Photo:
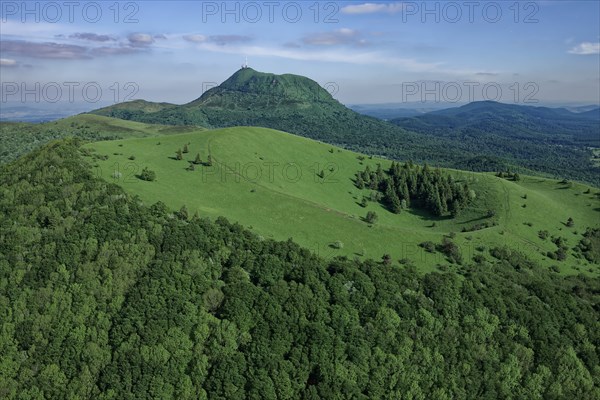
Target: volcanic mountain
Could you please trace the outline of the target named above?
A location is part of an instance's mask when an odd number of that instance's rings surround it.
[[[149,123],[155,123],[175,125],[195,125],[210,128],[216,128],[236,126],[259,126],[281,130],[311,138],[344,145],[348,147],[358,146],[363,147],[372,145],[374,140],[386,143],[386,138],[402,136],[405,143],[413,142],[416,146],[417,135],[410,135],[402,129],[386,122],[354,112],[333,98],[330,93],[313,80],[302,76],[290,74],[279,75],[255,71],[251,68],[242,68],[221,84],[207,91],[199,98],[186,104],[177,106],[164,103],[157,104],[137,101],[123,103],[93,111],[94,114]]]

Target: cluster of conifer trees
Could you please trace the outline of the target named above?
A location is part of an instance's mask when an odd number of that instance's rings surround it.
[[[381,200],[392,212],[397,213],[412,206],[425,209],[437,216],[449,214],[453,217],[457,216],[468,204],[471,199],[475,197],[474,191],[470,189],[467,183],[457,183],[451,175],[442,173],[440,169],[432,169],[426,164],[422,167],[415,165],[410,161],[402,165],[393,161],[388,171],[384,171],[380,164],[374,172],[368,165],[364,171],[357,172],[355,183],[358,188],[362,189],[367,188],[383,193]]]

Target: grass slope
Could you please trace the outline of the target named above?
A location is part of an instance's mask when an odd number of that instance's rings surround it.
[[[512,182],[487,174],[446,170],[458,180],[467,180],[478,196],[471,206],[456,219],[439,218],[417,211],[407,211],[397,215],[370,201],[365,209],[358,204],[363,196],[371,192],[355,188],[352,180],[356,171],[381,163],[386,169],[390,162],[383,159],[359,159],[356,153],[283,132],[262,128],[237,127],[150,138],[137,138],[92,143],[85,146],[95,151],[90,158],[99,175],[118,184],[148,203],[162,201],[175,210],[185,205],[191,215],[196,212],[201,216],[224,216],[252,229],[263,236],[280,240],[290,238],[324,256],[344,255],[379,259],[385,253],[391,254],[394,260],[408,258],[422,270],[434,270],[438,264],[448,264],[440,253],[427,253],[417,245],[425,241],[440,243],[444,236],[456,231],[454,240],[461,248],[464,258],[469,260],[476,254],[487,254],[487,249],[504,245],[527,252],[535,260],[548,267],[558,265],[563,272],[589,271],[593,268],[570,252],[567,260],[562,262],[551,260],[544,254],[557,248],[549,239],[544,240],[537,237],[540,229],[565,238],[570,249],[578,243],[587,227],[599,227],[600,203],[594,189],[585,194],[589,187],[577,183],[561,184],[556,181],[535,177],[524,177],[518,182]],[[497,226],[477,231],[461,233],[462,229],[489,220],[486,213],[490,208],[496,211]],[[209,153],[213,160],[213,166],[197,166],[195,171],[185,170],[198,153],[205,162]],[[155,171],[158,179],[153,182],[142,181],[136,177],[145,166]],[[368,211],[376,211],[380,220],[371,226],[362,220]],[[175,152],[187,144],[190,150],[181,161],[175,160]],[[564,224],[571,216],[576,226],[569,228]],[[334,249],[330,245],[341,240],[344,248]],[[117,178],[113,177],[115,170],[122,174]],[[324,171],[323,179],[316,174]],[[109,156],[104,161],[98,155]]]
[[[181,127],[166,125],[149,124],[91,114],[81,114],[59,120],[40,124],[26,123],[0,122],[0,140],[2,144],[0,152],[0,162],[8,162],[52,140],[73,136],[88,140],[93,140],[158,136],[199,130],[203,128]]]

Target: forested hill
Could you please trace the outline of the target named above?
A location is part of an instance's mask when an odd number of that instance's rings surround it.
[[[397,119],[391,123],[357,113],[335,100],[328,91],[309,78],[290,74],[277,75],[244,68],[237,71],[220,85],[205,92],[201,97],[184,105],[174,106],[169,104],[138,101],[119,104],[97,110],[93,114],[147,123],[219,128],[237,126],[255,126],[275,129],[311,138],[364,153],[384,156],[395,160],[425,162],[439,166],[478,171],[516,170],[525,173],[538,172],[552,177],[574,179],[600,186],[600,169],[592,162],[593,154],[587,146],[600,146],[598,135],[600,119],[570,116],[579,115],[565,110],[553,112],[540,107],[527,107],[489,102],[472,103],[458,109],[459,115],[450,115],[429,113],[418,117]],[[474,119],[466,118],[464,114],[475,115]]]
[[[413,132],[459,144],[464,150],[488,156],[495,156],[512,164],[516,164],[535,171],[545,172],[555,176],[570,177],[599,185],[600,168],[591,161],[594,155],[588,147],[600,148],[600,114],[597,109],[582,113],[574,113],[564,109],[506,104],[490,101],[483,101],[472,103],[459,107],[435,111],[418,116],[393,119],[391,123]]]
[[[421,275],[410,268],[384,262],[321,259],[293,243],[265,240],[221,218],[211,221],[188,215],[185,208],[174,213],[161,204],[145,205],[116,186],[95,178],[75,141],[55,142],[0,168],[0,348],[0,398],[19,399],[93,398],[98,399],[169,398],[187,399],[274,398],[390,398],[451,399],[500,398],[531,399],[600,399],[600,327],[597,316],[600,309],[600,280],[583,276],[565,277],[534,265],[517,251],[505,248],[490,248],[480,263],[468,262],[457,272],[438,272]]]

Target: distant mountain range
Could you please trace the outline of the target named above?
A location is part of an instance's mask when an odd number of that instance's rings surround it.
[[[588,146],[600,147],[600,111],[586,109],[579,113],[562,108],[535,107],[505,104],[488,101],[471,103],[460,107],[433,111],[416,116],[386,121],[357,113],[341,104],[314,81],[305,77],[291,74],[277,75],[244,68],[236,72],[222,84],[209,90],[197,99],[186,104],[155,103],[138,100],[102,108],[92,112],[99,115],[147,123],[214,128],[237,126],[260,126],[288,132],[359,151],[395,159],[430,163],[441,166],[480,171],[519,169],[523,172],[536,172],[558,177],[567,177],[593,183],[600,186],[600,169],[591,161],[594,156]]]
[[[484,135],[495,135],[507,138],[538,139],[557,144],[578,144],[600,147],[600,108],[578,113],[572,112],[564,108],[556,108],[540,107],[506,104],[490,101],[472,102],[460,107],[435,111],[419,116],[408,118],[397,118],[390,122],[409,130],[436,136],[460,136],[467,138],[475,134],[480,137]]]
[[[405,103],[360,104],[353,104],[348,106],[353,110],[362,114],[371,116],[385,120],[390,120],[418,116],[443,110],[453,110],[465,105],[465,104],[442,102],[407,102]],[[569,106],[553,107],[547,106],[535,108],[544,108],[554,110],[558,113],[564,113],[564,115],[570,115],[567,111],[573,114],[579,114],[589,112],[588,116],[591,118],[600,118],[599,112],[600,108],[598,105],[585,105],[583,106]],[[474,102],[474,104],[486,102]],[[577,115],[572,116],[577,117]]]

